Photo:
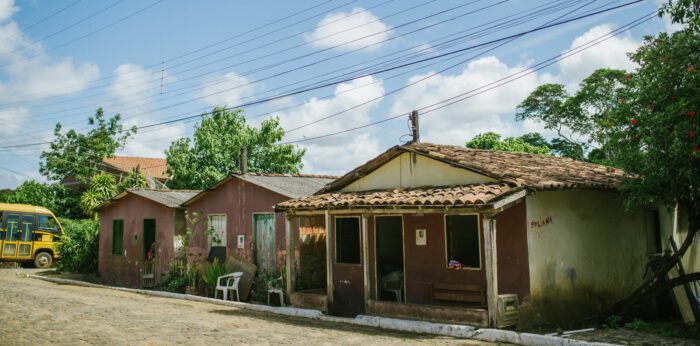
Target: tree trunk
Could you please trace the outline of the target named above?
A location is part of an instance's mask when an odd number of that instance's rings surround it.
[[[647,280],[627,298],[617,303],[608,311],[607,315],[619,315],[623,317],[628,317],[630,309],[638,303],[643,298],[655,292],[659,292],[663,288],[674,287],[679,284],[684,283],[683,280],[677,280],[683,278],[692,279],[696,275],[700,277],[700,273],[694,273],[675,278],[671,280],[665,280],[667,274],[682,258],[685,253],[692,244],[695,236],[700,228],[700,216],[696,210],[692,207],[688,209],[689,226],[687,235],[678,251],[664,260],[663,264],[653,270],[651,277]],[[674,283],[681,282],[677,284],[668,285]]]

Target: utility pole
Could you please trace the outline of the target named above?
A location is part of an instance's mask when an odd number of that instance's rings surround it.
[[[420,136],[419,119],[419,115],[417,110],[413,110],[409,115],[409,120],[412,133],[412,139],[411,143],[420,143]]]

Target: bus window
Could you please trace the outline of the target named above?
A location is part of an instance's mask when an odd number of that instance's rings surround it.
[[[54,233],[58,233],[58,228],[57,223],[55,219],[49,215],[38,215],[38,229],[45,231],[48,231]]]
[[[27,242],[32,241],[32,233],[34,229],[35,217],[34,215],[24,214],[26,215],[22,215],[21,220],[22,221],[21,228],[20,241]]]
[[[5,241],[18,241],[18,234],[20,218],[19,214],[6,214],[4,224],[6,232],[6,236]]]

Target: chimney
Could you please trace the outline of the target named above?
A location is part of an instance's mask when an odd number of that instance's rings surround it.
[[[243,174],[247,174],[248,165],[247,160],[247,147],[242,147],[241,149],[239,161],[240,167],[240,173]]]
[[[420,143],[420,139],[419,118],[418,112],[419,111],[415,110],[410,113],[409,117],[410,125],[412,132],[412,139],[411,143]]]

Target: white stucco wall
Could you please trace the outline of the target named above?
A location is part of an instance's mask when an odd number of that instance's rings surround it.
[[[429,186],[437,186],[460,185],[479,183],[495,182],[497,180],[461,168],[457,168],[436,160],[417,155],[414,163],[410,153],[404,153],[380,167],[366,176],[359,179],[341,190],[347,192],[368,190]]]
[[[526,197],[529,261],[531,294],[535,317],[540,316],[539,322],[557,322],[551,320],[559,318],[571,320],[594,312],[601,311],[636,288],[642,281],[648,254],[653,251],[648,248],[647,235],[650,231],[646,224],[643,211],[625,212],[622,197],[620,193],[588,190],[557,191],[537,192]]]

